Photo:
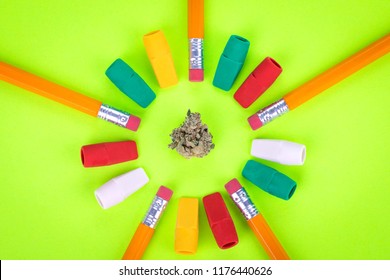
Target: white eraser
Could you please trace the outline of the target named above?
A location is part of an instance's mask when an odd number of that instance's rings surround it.
[[[95,196],[98,202],[102,208],[106,209],[111,207],[121,202],[149,182],[149,179],[143,168],[138,168],[114,178],[109,181],[103,185],[95,191]]]
[[[256,157],[286,165],[303,165],[306,157],[306,149],[305,145],[300,144],[292,142],[281,140],[259,139],[252,140],[251,155]]]

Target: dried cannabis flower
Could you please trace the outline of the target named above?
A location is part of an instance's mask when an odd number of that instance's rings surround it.
[[[209,132],[207,124],[202,124],[200,114],[198,113],[192,113],[188,110],[186,119],[183,124],[179,127],[173,130],[170,135],[172,142],[168,147],[175,150],[184,157],[188,159],[192,157],[197,157],[201,158],[208,154],[210,150],[214,148],[214,144],[212,142],[212,136]]]

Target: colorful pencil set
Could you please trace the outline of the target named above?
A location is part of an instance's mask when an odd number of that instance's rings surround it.
[[[289,111],[294,109],[379,58],[390,52],[390,34],[380,39],[289,93],[276,102],[260,110],[248,118],[249,126],[255,130]],[[136,132],[140,126],[141,118],[114,108],[99,101],[59,85],[0,61],[0,79],[87,114],[110,122]],[[247,221],[248,225],[271,260],[290,260],[289,256],[246,190],[235,177],[225,184],[226,193]],[[141,259],[173,194],[172,190],[164,186],[160,186],[122,257],[125,260]],[[188,47],[189,81],[201,83],[204,79],[204,0],[188,0]],[[224,250],[234,247],[239,243],[239,237],[232,218],[221,193],[215,192],[203,197],[202,201],[210,228],[218,247]],[[116,85],[119,90],[142,108],[147,108],[156,97],[155,93],[130,65],[121,59],[116,59],[106,70],[107,77]],[[238,35],[231,35],[219,59],[213,82],[214,86],[228,92],[232,87],[244,65],[250,44],[248,40]],[[178,80],[169,45],[162,31],[158,30],[144,35],[143,41],[150,64],[161,89],[176,85]],[[297,183],[286,175],[257,161],[248,160],[242,171],[242,176],[254,185],[268,193],[288,201],[296,191]],[[196,254],[199,234],[199,207],[197,198],[181,197],[179,202],[175,233],[175,252],[179,254]],[[81,161],[83,166],[87,168],[106,166],[138,159],[138,151],[135,141],[122,141],[90,144],[81,147]],[[234,99],[244,108],[250,107],[276,80],[282,72],[282,68],[272,57],[265,57],[248,76],[234,94]],[[148,183],[149,178],[144,169],[140,167],[109,180],[94,192],[97,201],[104,210],[119,203]],[[304,145],[283,140],[267,139],[253,139],[250,154],[254,157],[287,165],[303,165],[306,157],[306,149]]]

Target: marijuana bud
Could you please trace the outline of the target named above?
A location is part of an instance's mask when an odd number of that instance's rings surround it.
[[[201,158],[208,154],[215,146],[212,142],[213,137],[209,131],[207,124],[202,124],[201,117],[199,113],[193,113],[188,109],[187,115],[183,124],[179,127],[173,130],[170,136],[173,142],[167,146],[170,148],[175,150],[184,157],[188,159],[192,157],[197,157]]]

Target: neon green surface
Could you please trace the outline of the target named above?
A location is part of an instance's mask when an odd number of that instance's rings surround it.
[[[160,184],[175,190],[143,259],[269,259],[224,189],[224,184],[235,176],[243,184],[292,259],[390,259],[390,179],[389,175],[390,59],[387,55],[293,111],[256,131],[251,130],[245,119],[259,109],[278,99],[298,86],[383,36],[390,30],[390,2],[385,0],[343,1],[334,0],[320,1],[205,1],[205,81],[201,84],[188,82],[187,23],[186,1],[161,0],[157,1],[99,0],[90,1],[44,0],[26,1],[4,0],[0,2],[0,59],[11,64],[141,117],[142,121],[138,132],[131,132],[0,81],[1,110],[0,115],[1,138],[0,175],[0,259],[120,259]],[[250,144],[254,138],[281,139],[306,144],[307,156],[304,166],[286,166],[259,160],[295,179],[298,185],[294,196],[288,201],[271,196],[248,182],[240,174],[245,163],[250,157]],[[215,148],[206,158],[187,160],[168,148],[171,130],[181,124],[188,109],[201,113],[215,139]],[[130,63],[157,94],[156,100],[146,109],[142,109],[119,91],[103,73],[118,56]],[[160,90],[142,43],[143,34],[162,28],[169,43],[180,81],[177,86]],[[79,153],[81,146],[88,144],[131,139],[137,142],[140,156],[138,160],[107,167],[86,169],[82,167]],[[249,109],[242,109],[231,95],[260,61],[267,56],[274,58],[283,68],[283,72],[271,88]],[[200,205],[200,227],[198,252],[194,255],[177,255],[174,251],[174,233],[179,197],[199,197]],[[220,250],[212,236],[201,201],[202,197],[213,192],[221,192],[237,228],[240,244],[228,250]],[[219,57],[228,38],[233,33],[247,38],[251,44],[245,64],[231,91],[225,92],[212,86],[212,81]],[[122,203],[107,210],[101,209],[94,197],[93,191],[112,178],[138,167],[143,167],[150,176],[150,182]]]

